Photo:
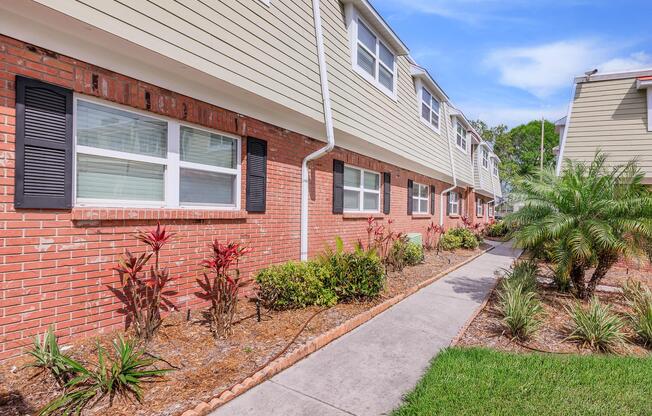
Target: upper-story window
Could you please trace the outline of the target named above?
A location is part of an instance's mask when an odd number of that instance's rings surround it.
[[[378,212],[380,204],[380,174],[375,172],[350,166],[344,166],[344,197],[343,206],[345,211],[350,212],[362,211],[367,212]]]
[[[415,182],[413,184],[413,213],[424,214],[428,214],[429,196],[429,185],[420,184]]]
[[[497,177],[499,172],[498,169],[498,164],[496,159],[492,159],[492,165],[493,175]]]
[[[425,88],[422,87],[421,94],[421,117],[423,121],[437,131],[439,131],[440,121],[440,101]]]
[[[355,46],[354,63],[354,68],[365,77],[387,94],[393,97],[395,93],[395,82],[396,74],[395,55],[379,38],[362,19],[357,18],[357,37]]]
[[[456,143],[459,148],[465,152],[467,152],[467,132],[465,128],[463,127],[461,123],[457,122],[456,125]]]
[[[239,138],[161,118],[84,99],[76,99],[75,124],[75,196],[77,205],[135,207],[182,207],[235,208],[239,207],[240,183],[240,142]]]
[[[483,168],[488,169],[489,167],[489,159],[487,150],[483,147],[481,152],[482,156],[482,164]]]

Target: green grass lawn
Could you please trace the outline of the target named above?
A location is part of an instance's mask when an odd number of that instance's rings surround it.
[[[535,415],[539,416],[560,415],[652,415],[652,358],[642,359],[612,356],[578,356],[531,354],[524,355],[510,354],[484,349],[453,348],[444,351],[433,360],[430,368],[415,388],[406,398],[405,405],[393,412],[392,416],[421,415],[471,415],[475,416],[494,415]]]

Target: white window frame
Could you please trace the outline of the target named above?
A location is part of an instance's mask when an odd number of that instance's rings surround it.
[[[74,94],[73,105],[73,198],[75,207],[112,207],[135,208],[159,208],[205,210],[240,210],[241,204],[241,137],[231,134],[196,125],[192,123],[182,122],[171,118],[113,103],[93,97],[78,94]],[[77,144],[77,106],[79,101],[84,101],[166,122],[167,126],[167,158],[163,158],[98,148]],[[164,201],[150,201],[107,199],[77,198],[77,157],[78,153],[156,164],[165,166],[164,179]],[[236,156],[237,167],[234,169],[183,161],[180,160],[181,125],[187,127],[235,139],[237,147]],[[235,175],[234,204],[181,204],[179,200],[180,168]]]
[[[381,176],[379,172],[361,168],[356,166],[345,164],[345,168],[354,169],[360,171],[360,187],[355,187],[344,185],[343,187],[344,191],[355,191],[359,193],[359,209],[344,209],[344,213],[356,213],[360,212],[369,213],[380,213],[381,203],[380,194],[382,185],[381,180]],[[373,193],[377,195],[378,203],[378,208],[374,210],[364,210],[364,192],[369,193]],[[364,174],[367,173],[375,174],[378,178],[378,190],[373,190],[364,188]]]
[[[459,192],[454,191],[450,191],[449,194],[448,203],[449,207],[448,212],[449,210],[449,216],[459,216],[460,214],[460,200],[461,196]],[[453,201],[453,195],[455,195],[455,201]],[[452,209],[455,208],[455,211]]]
[[[429,214],[430,204],[430,186],[421,183],[413,182],[412,210],[412,214]],[[414,188],[420,188],[425,187],[427,191],[427,194],[425,198],[424,197],[416,196],[414,192]],[[426,210],[421,212],[420,208],[420,202],[426,200]]]
[[[397,54],[377,32],[357,11],[353,6],[351,14],[349,13],[349,24],[351,57],[353,70],[385,94],[394,100],[397,100],[397,80],[398,76],[397,65]],[[381,62],[379,48],[381,43],[394,55],[392,71],[393,77],[392,91],[379,82],[379,65],[383,65],[387,70],[391,69]],[[358,45],[361,45],[363,48],[374,56],[376,63],[374,69],[374,76],[371,75],[358,65],[358,55],[357,51]],[[376,38],[376,44],[375,51],[370,50],[358,40],[358,25],[361,21]]]
[[[482,167],[486,170],[489,170],[489,155],[487,149],[484,147],[482,147],[481,152]]]
[[[497,160],[494,158],[492,158],[492,173],[494,177],[498,177],[499,176],[499,172]]]
[[[455,129],[455,142],[457,147],[465,153],[469,152],[468,151],[468,140],[467,131],[462,124],[456,118]],[[460,135],[460,128],[462,133]]]
[[[418,92],[418,105],[419,117],[421,121],[431,129],[439,134],[441,130],[441,124],[442,102],[431,90],[425,87],[422,82],[417,82]],[[436,100],[439,104],[439,112],[437,113],[438,121],[438,127],[435,127],[431,122],[431,121],[424,118],[422,112],[422,105],[425,104],[423,98],[423,94],[424,88],[431,96],[431,100]],[[430,116],[432,117],[433,112],[432,109],[432,102],[427,105],[430,110]]]
[[[487,206],[488,216],[491,218],[495,217],[494,216],[494,203],[492,202],[493,203],[488,203]]]
[[[485,216],[484,215],[484,202],[481,198],[477,197],[476,198],[476,216],[481,217]]]

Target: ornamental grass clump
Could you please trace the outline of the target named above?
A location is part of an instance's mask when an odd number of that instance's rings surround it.
[[[27,353],[33,357],[34,361],[26,365],[25,368],[31,367],[41,369],[42,371],[49,372],[55,380],[59,387],[63,388],[72,377],[74,373],[66,361],[67,355],[63,354],[59,347],[57,338],[51,325],[42,338],[38,334],[34,340],[34,346]]]
[[[241,279],[238,265],[241,258],[252,250],[236,242],[229,242],[221,245],[218,240],[214,240],[211,245],[211,257],[201,263],[206,269],[203,274],[203,280],[196,280],[203,291],[197,294],[200,298],[210,301],[209,318],[212,333],[217,338],[223,338],[230,334],[233,320],[236,312],[239,291],[245,285]]]
[[[110,359],[103,347],[98,344],[97,351],[97,364],[93,366],[87,366],[66,356],[61,359],[73,375],[65,385],[63,394],[50,402],[38,412],[39,416],[54,415],[79,415],[88,407],[93,407],[105,398],[109,398],[109,406],[113,405],[114,397],[120,397],[126,400],[134,398],[141,403],[143,396],[142,383],[154,381],[172,369],[161,369],[154,367],[159,359],[135,347],[135,342],[130,341],[120,338],[113,342],[114,352],[114,358]]]
[[[608,352],[612,351],[617,347],[623,344],[625,337],[622,331],[624,324],[622,320],[612,312],[610,307],[601,303],[597,297],[593,297],[590,301],[588,307],[583,307],[581,303],[577,303],[571,308],[569,312],[574,323],[574,327],[568,339],[579,341],[582,345],[587,346],[596,351]]]
[[[507,278],[502,281],[501,286],[498,292],[498,311],[502,317],[502,322],[506,330],[512,338],[524,340],[530,337],[540,326],[542,322],[540,318],[543,311],[541,304],[534,291],[525,289],[524,282]]]
[[[161,323],[161,312],[174,309],[174,304],[167,298],[176,294],[175,290],[167,290],[166,286],[173,280],[167,268],[162,268],[160,264],[160,253],[162,249],[172,238],[174,234],[168,232],[159,223],[155,229],[148,231],[139,231],[136,235],[136,239],[148,246],[150,250],[138,255],[134,254],[127,250],[120,260],[118,266],[113,269],[119,273],[122,289],[114,291],[126,306],[127,322],[133,326],[137,337],[146,341],[150,340],[158,329]],[[154,261],[154,265],[148,265],[152,257]]]
[[[510,270],[506,271],[505,275],[505,279],[515,283],[520,283],[522,286],[524,291],[529,292],[535,292],[537,283],[536,278],[538,270],[538,266],[536,262],[532,260],[519,260],[514,262]]]
[[[632,312],[628,314],[632,327],[639,338],[645,346],[652,347],[652,291],[647,287],[642,285],[641,282],[635,282],[628,280],[623,286],[623,294],[627,302],[632,309]]]

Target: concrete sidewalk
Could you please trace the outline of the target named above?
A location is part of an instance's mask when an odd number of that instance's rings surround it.
[[[402,396],[413,388],[424,372],[432,358],[443,348],[447,347],[464,324],[486,298],[495,280],[495,271],[509,266],[518,254],[509,243],[504,243],[411,296],[269,380],[259,385],[213,412],[214,416],[244,415],[279,416],[310,415],[386,415],[401,404]]]

